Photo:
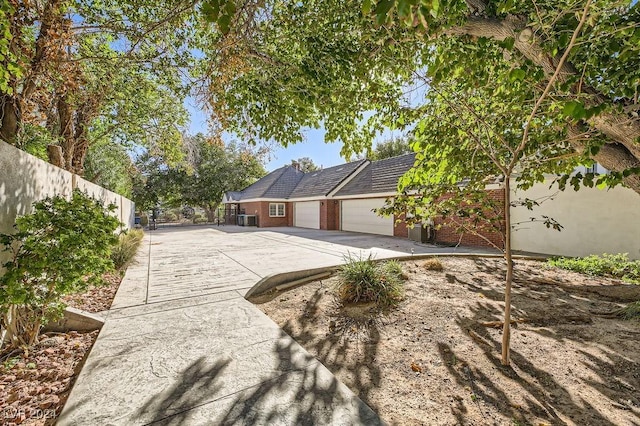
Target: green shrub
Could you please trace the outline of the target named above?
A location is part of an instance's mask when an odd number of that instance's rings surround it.
[[[360,258],[356,259],[350,256],[346,260],[346,264],[341,267],[338,275],[337,296],[342,303],[375,302],[378,306],[385,307],[394,305],[403,299],[403,274],[401,266],[397,261],[389,261],[377,263],[370,256],[366,259]]]
[[[582,258],[554,258],[549,260],[548,263],[553,266],[590,275],[618,278],[625,282],[640,284],[640,261],[630,261],[626,253],[624,254],[603,254],[602,256],[594,255]]]
[[[142,215],[141,218],[140,222],[141,226],[145,227],[148,226],[149,222],[149,217],[146,215]]]
[[[111,258],[116,269],[123,270],[129,265],[135,256],[140,246],[144,236],[143,230],[132,229],[121,233],[116,244],[113,248],[111,254]]]
[[[3,336],[2,344],[10,347],[31,346],[36,343],[41,326],[61,313],[64,307],[60,299],[65,295],[85,291],[89,286],[103,283],[102,275],[113,267],[110,255],[117,238],[114,233],[120,222],[108,213],[100,202],[75,189],[69,201],[60,195],[34,203],[33,213],[16,218],[16,232],[10,235],[0,234],[0,243],[10,259],[3,265],[6,269],[4,275],[0,276],[0,308]],[[115,210],[115,205],[105,208],[110,211]]]

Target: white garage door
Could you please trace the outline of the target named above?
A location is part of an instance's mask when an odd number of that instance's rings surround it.
[[[318,201],[312,201],[310,202],[296,202],[294,205],[294,226],[299,227],[316,229],[320,229],[320,207]]]
[[[342,201],[341,206],[341,218],[342,230],[347,231],[359,232],[393,236],[393,217],[381,217],[371,210],[382,207],[385,203],[385,198],[377,198],[375,199],[349,200]]]

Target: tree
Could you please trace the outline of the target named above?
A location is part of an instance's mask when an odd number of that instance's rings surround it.
[[[640,69],[640,6],[630,1],[574,2],[559,0],[547,2],[451,2],[441,9],[438,1],[383,0],[370,2],[318,0],[305,3],[275,2],[268,4],[269,14],[253,32],[246,32],[248,18],[237,15],[239,32],[231,25],[228,36],[244,43],[235,53],[245,54],[233,80],[222,80],[211,89],[214,109],[222,110],[234,128],[250,127],[252,137],[272,138],[287,144],[301,139],[292,129],[323,124],[327,129],[327,141],[343,140],[343,154],[368,150],[373,136],[388,128],[412,131],[420,138],[416,146],[418,165],[405,183],[407,191],[416,186],[428,196],[417,200],[420,209],[448,194],[448,208],[475,218],[483,213],[481,195],[488,177],[502,175],[509,194],[510,178],[518,167],[523,168],[517,184],[522,187],[543,179],[545,171],[564,173],[558,185],[625,184],[640,194],[640,127],[637,86]],[[511,262],[509,210],[512,204],[508,194],[503,209],[507,222],[504,247],[507,264],[503,363],[508,364]],[[603,176],[565,174],[571,164],[596,160],[614,173]],[[420,85],[428,87],[426,99],[406,99]],[[472,209],[456,208],[463,197]],[[405,200],[415,199],[410,191]],[[364,17],[353,10],[362,9]]]
[[[406,138],[391,138],[384,141],[378,143],[369,157],[373,160],[379,160],[393,157],[405,154],[412,152],[409,142]]]
[[[399,195],[383,212],[408,215],[410,222],[417,223],[438,217],[444,218],[446,224],[463,233],[475,234],[503,252],[506,260],[505,301],[502,348],[502,364],[510,365],[511,289],[514,271],[511,236],[516,224],[511,221],[511,209],[522,205],[532,209],[538,202],[534,200],[512,200],[511,195],[512,178],[520,188],[528,188],[546,173],[565,173],[571,171],[576,164],[567,140],[555,140],[557,126],[562,124],[562,117],[550,122],[548,114],[541,113],[554,104],[546,97],[555,81],[550,81],[540,95],[531,80],[525,76],[514,78],[513,70],[499,53],[490,58],[484,55],[485,73],[478,76],[478,84],[468,85],[464,79],[447,81],[429,92],[414,133],[414,148],[418,153],[418,164],[400,180]],[[504,201],[495,200],[486,189],[487,185],[500,182],[504,192]],[[531,220],[541,222],[560,231],[562,226],[552,218],[535,218]],[[483,234],[487,231],[498,232],[502,237],[502,244],[496,244]],[[504,91],[506,100],[497,101],[490,95],[499,89]],[[512,118],[524,116],[530,117],[523,123]],[[537,99],[536,103],[526,103],[525,99]],[[470,49],[466,54],[471,56],[478,54]]]
[[[313,161],[311,158],[307,157],[302,157],[295,160],[291,160],[291,165],[297,165],[301,171],[306,173],[318,170],[319,168]]]
[[[155,157],[145,152],[136,163],[140,174],[134,182],[133,199],[140,208],[148,210],[157,206],[169,207],[196,206],[202,207],[206,211],[209,221],[214,221],[217,207],[221,202],[225,192],[242,189],[266,174],[261,162],[262,152],[255,153],[246,147],[240,147],[233,143],[225,145],[217,138],[209,138],[201,134],[185,137],[186,145],[190,148],[188,165],[171,166],[166,163],[162,157]]]
[[[131,197],[133,184],[134,175],[136,171],[134,164],[122,145],[110,143],[99,143],[90,145],[84,164],[84,178],[87,180],[126,197]]]
[[[261,154],[255,154],[248,149],[239,147],[234,144],[223,145],[207,139],[203,135],[199,134],[194,137],[196,152],[192,166],[193,174],[183,173],[183,179],[181,199],[183,205],[196,205],[201,207],[206,211],[208,221],[213,222],[219,205],[222,201],[224,193],[228,191],[241,190],[266,174],[261,162]]]
[[[80,175],[84,174],[84,162],[89,146],[97,140],[107,138],[113,143],[126,144],[132,142],[156,149],[166,149],[168,158],[180,152],[180,128],[186,121],[182,100],[186,94],[182,75],[176,72],[190,67],[192,56],[186,45],[187,35],[193,35],[195,26],[185,24],[197,18],[191,2],[171,1],[166,5],[146,0],[86,2],[78,0],[46,0],[39,2],[12,1],[0,11],[0,26],[7,42],[1,45],[0,106],[2,118],[0,125],[0,139],[20,147],[30,144],[28,127],[37,128],[47,142],[48,157],[52,163]]]
[[[610,0],[591,5],[589,15],[571,50],[566,50],[585,2],[555,0],[544,3],[526,1],[516,2],[455,1],[444,4],[427,0],[334,1],[319,0],[307,2],[268,2],[260,9],[260,2],[244,1],[228,30],[227,40],[234,40],[233,54],[238,56],[233,79],[213,80],[221,75],[214,72],[209,75],[211,105],[235,129],[245,128],[249,137],[273,138],[287,144],[300,140],[299,128],[325,125],[328,141],[344,140],[343,155],[365,151],[374,134],[388,125],[393,127],[402,108],[416,109],[415,102],[402,102],[402,90],[418,80],[431,87],[448,78],[465,79],[470,85],[484,69],[483,55],[465,58],[464,51],[475,50],[487,55],[503,54],[514,69],[514,78],[525,72],[535,76],[539,88],[553,78],[557,80],[549,96],[556,104],[548,113],[564,113],[564,123],[556,129],[557,140],[567,140],[575,151],[600,163],[614,173],[605,179],[608,184],[622,182],[640,194],[640,126],[637,86],[640,71],[640,5],[630,0]],[[423,76],[427,60],[432,62],[426,80]],[[363,120],[366,111],[376,111],[375,116]],[[212,58],[213,62],[227,60],[223,54]],[[505,100],[504,93],[497,91],[492,97]],[[560,70],[556,67],[568,51]],[[225,13],[208,17],[215,21]],[[223,7],[228,1],[215,2]],[[256,11],[251,17],[245,11]]]

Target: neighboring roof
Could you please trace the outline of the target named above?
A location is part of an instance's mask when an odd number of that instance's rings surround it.
[[[415,159],[415,152],[403,155],[372,162],[369,164],[349,182],[334,195],[338,196],[366,194],[396,192],[399,178],[414,165]]]
[[[226,199],[224,200],[230,202],[239,201],[241,198],[242,192],[240,191],[230,191],[226,193],[225,192]]]
[[[268,174],[240,192],[235,194],[240,194],[239,198],[233,197],[236,201],[249,199],[264,198],[285,199],[289,197],[291,193],[298,183],[303,178],[304,174],[291,166],[285,166]]]
[[[367,160],[356,161],[324,169],[306,173],[291,193],[290,198],[301,198],[317,196],[326,196],[356,170],[362,164]]]

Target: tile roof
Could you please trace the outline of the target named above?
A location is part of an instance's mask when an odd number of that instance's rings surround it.
[[[301,198],[317,196],[325,196],[333,190],[349,176],[362,164],[367,160],[356,161],[324,169],[306,173],[291,193],[290,198]]]
[[[242,191],[234,191],[225,193],[227,202],[238,202],[243,200],[263,198],[272,199],[290,199],[326,196],[346,179],[368,160],[360,160],[312,172],[304,173],[297,170],[292,166],[285,166],[270,173]],[[337,192],[336,196],[394,192],[396,190],[399,178],[413,166],[416,155],[412,153],[369,163],[348,183]]]
[[[396,192],[398,181],[402,175],[408,171],[414,164],[415,160],[415,152],[403,155],[372,162],[366,166],[363,170],[335,194],[337,196],[366,194]]]
[[[239,199],[242,200],[260,198],[264,198],[285,199],[289,197],[291,193],[298,183],[303,178],[304,174],[291,166],[285,166],[270,173],[243,190]]]

